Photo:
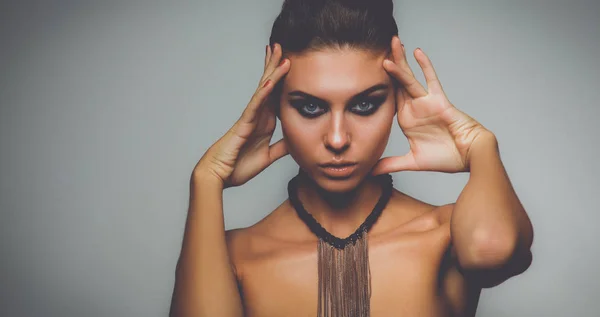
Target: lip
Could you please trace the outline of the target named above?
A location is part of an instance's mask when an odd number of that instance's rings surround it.
[[[357,163],[357,162],[342,160],[335,160],[322,164],[318,164],[322,167],[331,167],[329,166],[336,167],[340,168],[339,167],[351,165],[356,165]]]
[[[332,178],[345,178],[351,175],[358,166],[356,163],[346,163],[342,164],[328,164],[320,166],[324,173],[328,176]]]

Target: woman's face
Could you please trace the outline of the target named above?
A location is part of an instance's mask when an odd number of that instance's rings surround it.
[[[283,82],[280,103],[280,118],[283,134],[289,153],[304,171],[322,188],[331,192],[345,192],[353,189],[368,175],[372,168],[382,156],[388,141],[395,112],[394,86],[390,77],[382,66],[385,54],[375,55],[370,52],[350,49],[336,50],[319,51],[290,56],[291,67]],[[346,162],[356,163],[344,171],[328,169],[322,164]]]

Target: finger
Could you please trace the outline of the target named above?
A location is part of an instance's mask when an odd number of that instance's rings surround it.
[[[401,86],[405,89],[412,98],[418,98],[427,95],[427,93],[425,90],[413,75],[406,70],[390,60],[384,60],[383,65],[386,71],[400,82]]]
[[[257,125],[254,130],[257,134],[261,135],[270,134],[275,130],[276,119],[272,111],[268,105],[269,101],[269,96],[264,103],[259,109],[257,115],[258,119],[257,120]]]
[[[264,104],[273,88],[275,86],[272,80],[268,78],[263,84],[260,88],[259,87],[244,110],[238,122],[239,123],[256,123],[258,118],[258,114],[261,108]]]
[[[288,154],[289,153],[284,139],[280,139],[280,140],[273,144],[269,146],[269,152],[270,162],[271,164],[275,161]]]
[[[262,78],[261,79],[261,84],[265,81],[270,74],[277,68],[280,63],[282,55],[282,52],[281,47],[278,43],[274,43],[276,44],[273,44],[273,49],[272,51],[264,73]]]
[[[427,94],[427,92],[420,83],[415,77],[407,61],[404,47],[400,40],[397,36],[394,36],[391,43],[392,49],[393,64],[397,65],[399,67],[402,78],[398,78],[401,82],[407,89],[409,93],[413,98],[417,98],[423,96]],[[389,63],[384,61],[384,66]]]
[[[404,46],[398,36],[394,36],[392,39],[391,45],[392,51],[393,62],[400,65],[401,61],[406,61],[405,56],[405,50]],[[413,75],[413,73],[410,67],[407,67],[407,72]]]
[[[274,85],[278,85],[282,79],[289,71],[291,67],[291,61],[287,58],[282,58],[280,63],[270,75],[268,78],[274,79]],[[276,114],[278,113],[278,107],[279,101],[277,100],[279,96],[269,96],[266,102],[273,113]]]
[[[266,78],[259,89],[255,93],[251,99],[248,105],[241,116],[240,120],[245,123],[253,123],[257,118],[257,114],[262,105],[264,105],[268,97],[276,83],[286,74],[290,67],[290,63],[288,59],[284,59],[282,64],[278,67]]]
[[[405,105],[410,97],[404,88],[405,87],[400,87],[397,89],[396,96],[396,109],[397,113],[400,113],[403,109]]]
[[[271,47],[268,43],[268,45],[266,45],[265,50],[264,69],[265,71],[270,59],[271,53]]]
[[[403,156],[387,157],[379,160],[371,172],[372,175],[376,175],[396,172],[403,171],[414,171],[418,170],[418,167],[411,152]]]
[[[286,75],[290,68],[291,64],[290,60],[287,58],[283,58],[280,62],[272,71],[272,72],[267,74],[267,75],[264,80],[271,79],[276,84]]]
[[[436,94],[443,93],[443,89],[433,66],[432,63],[426,54],[419,48],[417,48],[414,53],[415,58],[419,64],[422,69],[427,85],[427,90],[431,92]]]

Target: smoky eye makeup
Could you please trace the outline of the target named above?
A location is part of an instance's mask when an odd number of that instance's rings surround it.
[[[373,113],[386,101],[390,87],[390,85],[386,83],[379,83],[353,96],[347,104],[346,107],[352,113],[362,116],[367,116]],[[307,118],[315,118],[330,110],[328,102],[324,100],[299,90],[294,90],[287,94],[289,98],[288,101],[292,107],[296,109],[301,115]]]
[[[371,96],[367,96],[358,100],[351,105],[351,110],[352,112],[362,116],[367,116],[372,114],[384,103],[387,98],[387,95],[375,95]]]
[[[379,95],[374,95],[355,98],[347,104],[347,109],[353,113],[362,116],[367,116],[372,114],[377,111],[380,106],[387,100],[387,94],[377,94]],[[317,98],[304,97],[302,98],[289,99],[290,105],[297,110],[299,114],[307,118],[315,118],[330,110],[327,103]]]
[[[300,99],[293,99],[289,100],[290,105],[294,108],[303,116],[309,118],[313,118],[318,116],[326,112],[327,105],[323,102],[310,98],[302,98]]]

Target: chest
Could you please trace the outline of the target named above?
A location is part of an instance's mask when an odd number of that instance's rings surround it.
[[[371,317],[396,315],[425,316],[443,316],[444,301],[439,292],[442,265],[449,243],[449,228],[442,227],[424,232],[400,233],[395,235],[369,238],[369,262],[371,278]],[[318,297],[318,281],[317,252],[316,245],[297,248],[286,247],[276,248],[243,264],[241,284],[244,302],[247,316],[316,316]]]

